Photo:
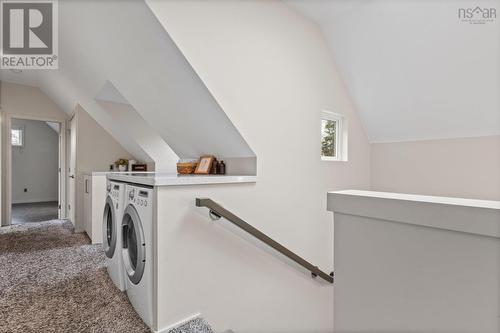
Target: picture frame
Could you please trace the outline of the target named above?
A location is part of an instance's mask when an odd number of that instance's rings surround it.
[[[131,168],[132,170],[130,171],[141,172],[147,172],[147,164],[133,164]]]
[[[204,155],[206,156],[201,156],[197,165],[194,173],[197,174],[210,174],[211,168],[214,161],[215,157],[211,155]]]

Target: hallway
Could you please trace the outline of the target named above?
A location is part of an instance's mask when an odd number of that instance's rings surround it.
[[[50,221],[58,218],[58,201],[53,201],[51,202],[30,203],[14,204],[12,206],[12,224],[18,224],[34,222]]]
[[[86,235],[74,233],[71,222],[56,220],[47,222],[29,223],[0,228],[0,316],[3,320],[0,324],[0,333],[33,332],[128,332],[132,333],[149,332],[128,302],[126,295],[116,289],[109,278],[104,267],[104,255],[100,245],[90,245]]]

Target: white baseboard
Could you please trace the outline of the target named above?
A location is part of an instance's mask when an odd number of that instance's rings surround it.
[[[38,199],[20,200],[12,201],[12,204],[26,204],[33,203],[52,202],[58,202],[58,198],[46,198],[42,199]]]
[[[201,313],[197,313],[193,315],[175,323],[164,328],[155,332],[156,333],[166,333],[171,330],[179,327],[185,324],[190,321],[195,319],[199,317],[201,317]]]

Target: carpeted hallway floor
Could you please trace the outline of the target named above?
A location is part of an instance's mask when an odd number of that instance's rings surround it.
[[[125,295],[115,288],[108,276],[104,267],[105,258],[100,245],[90,245],[85,234],[74,234],[70,222],[54,220],[46,222],[23,224],[0,228],[0,333],[40,333],[63,332],[74,333],[80,332],[91,333],[133,333],[150,332],[133,310]]]

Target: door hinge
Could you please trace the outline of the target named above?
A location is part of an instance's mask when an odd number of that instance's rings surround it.
[[[71,206],[72,205],[68,204],[68,210],[71,210]]]

